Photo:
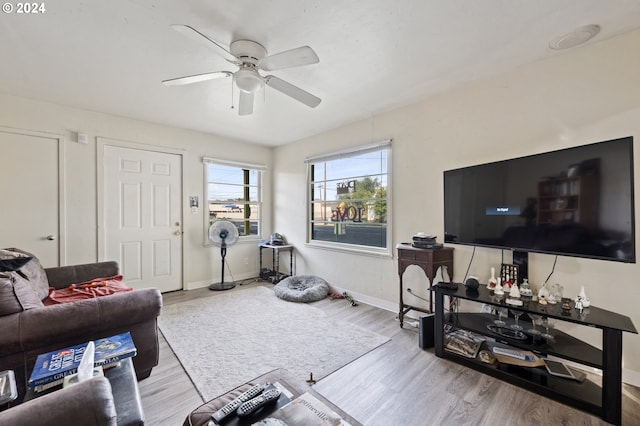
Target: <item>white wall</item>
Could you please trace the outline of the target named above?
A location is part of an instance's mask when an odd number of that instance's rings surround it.
[[[633,135],[637,143],[640,139],[640,56],[633,54],[640,43],[640,30],[621,37],[575,50],[488,80],[480,81],[411,106],[396,110],[275,149],[274,170],[274,229],[286,235],[296,247],[298,274],[316,274],[328,279],[329,283],[386,306],[398,303],[398,282],[396,260],[335,252],[305,246],[305,169],[303,161],[306,157],[393,137],[393,246],[409,239],[417,230],[436,234],[443,240],[443,170]],[[582,284],[595,306],[628,315],[640,328],[640,298],[640,265],[559,257],[551,283],[562,283],[565,296],[576,296]],[[624,333],[624,354],[625,380],[640,384],[639,335]],[[470,272],[486,282],[491,267],[501,264],[500,250],[477,249]],[[538,287],[551,271],[554,257],[534,254],[529,257],[530,281]],[[455,246],[455,279],[462,280],[471,257],[472,247]],[[413,290],[424,294],[426,279],[418,268],[412,267],[405,274],[405,284]],[[574,332],[597,346],[601,346],[600,335],[593,330],[576,327]],[[640,215],[640,195],[636,195],[636,212]],[[410,303],[422,304],[409,294]]]
[[[202,287],[220,279],[220,252],[216,247],[204,248],[204,214],[206,210],[202,156],[268,165],[264,181],[264,222],[266,236],[271,232],[271,175],[272,149],[218,137],[110,115],[65,107],[49,103],[0,94],[0,126],[52,133],[64,136],[65,151],[67,247],[67,264],[89,263],[98,260],[97,245],[97,217],[96,136],[177,150],[183,153],[184,192],[183,196],[184,266],[184,288]],[[227,259],[234,279],[256,277],[258,269],[258,249],[256,242],[249,244],[240,243],[231,248]],[[189,195],[197,195],[201,201],[198,214],[192,214],[188,207]],[[83,145],[76,142],[76,131],[89,134],[89,145]],[[11,153],[2,152],[4,161],[10,161]],[[244,264],[244,257],[250,258],[249,265]],[[28,186],[39,182],[27,182]],[[227,271],[226,279],[230,279]]]

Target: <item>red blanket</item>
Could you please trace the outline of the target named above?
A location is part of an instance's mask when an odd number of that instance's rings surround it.
[[[48,297],[42,302],[45,306],[104,296],[116,293],[134,290],[122,283],[123,275],[118,275],[112,277],[100,278],[90,281],[71,285],[63,289],[58,289],[50,288]]]

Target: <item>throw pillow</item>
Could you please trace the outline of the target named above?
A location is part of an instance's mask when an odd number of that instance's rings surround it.
[[[86,282],[74,284],[62,289],[58,289],[50,288],[48,297],[43,301],[45,306],[99,297],[122,292],[132,291],[133,289],[126,286],[122,281],[124,276],[118,275],[111,277],[99,278]]]
[[[48,296],[49,288],[48,280],[44,269],[37,258],[32,254],[16,248],[11,248],[7,250],[32,257],[32,260],[20,269],[19,273],[26,277],[31,287],[32,287],[41,301]]]
[[[25,279],[15,272],[0,272],[0,316],[8,315],[20,312],[25,310],[42,307],[44,306],[30,285]]]
[[[33,258],[25,254],[5,249],[0,249],[0,272],[15,271],[21,268]]]

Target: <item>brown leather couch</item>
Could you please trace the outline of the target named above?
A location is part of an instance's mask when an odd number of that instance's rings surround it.
[[[0,344],[0,370],[15,370],[19,391],[23,391],[38,354],[129,331],[137,348],[137,354],[133,359],[136,376],[140,380],[149,376],[153,367],[157,365],[159,352],[157,322],[162,306],[162,298],[158,289],[150,288],[114,294],[95,298],[48,306],[42,305],[41,301],[48,296],[49,286],[58,289],[97,278],[114,276],[119,273],[118,263],[107,262],[43,269],[37,258],[34,258],[16,272],[0,272],[0,311]],[[12,290],[17,301],[10,300]],[[13,307],[16,312],[7,311],[7,306]],[[23,253],[30,254],[16,249],[6,249]]]

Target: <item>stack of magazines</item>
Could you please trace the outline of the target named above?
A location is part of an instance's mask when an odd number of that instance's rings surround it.
[[[253,424],[259,426],[295,426],[299,425],[312,426],[350,426],[340,416],[311,394],[307,392],[301,395],[263,419]]]

